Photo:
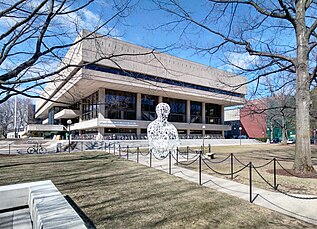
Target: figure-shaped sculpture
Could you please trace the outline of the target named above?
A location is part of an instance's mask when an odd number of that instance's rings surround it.
[[[176,152],[177,148],[180,144],[177,130],[174,125],[168,122],[167,120],[170,112],[170,108],[168,104],[164,103],[159,103],[156,107],[157,119],[150,123],[147,128],[147,135],[149,142],[149,147],[150,151],[156,155],[156,156],[163,157],[167,156],[169,152],[174,153]]]

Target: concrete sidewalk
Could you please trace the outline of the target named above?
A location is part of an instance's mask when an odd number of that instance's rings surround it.
[[[317,199],[309,200],[304,200],[291,197],[278,192],[273,192],[252,187],[252,199],[254,199],[253,203],[298,219],[317,225]],[[230,195],[234,196],[250,202],[250,186],[242,184],[229,180],[216,177],[202,173],[201,177],[202,185]],[[195,183],[199,183],[199,172],[180,167],[175,165],[176,161],[172,159],[171,174],[184,179]],[[159,160],[152,156],[152,167],[159,170],[169,173],[169,159],[168,157],[162,160]],[[144,156],[139,155],[139,163],[150,167],[150,155]],[[129,160],[136,161],[136,154],[129,154]],[[295,196],[306,197],[313,197],[306,195],[299,195],[295,194]],[[187,161],[180,156],[179,161],[182,162]],[[196,155],[190,155],[190,159]],[[121,158],[125,158],[124,154]]]

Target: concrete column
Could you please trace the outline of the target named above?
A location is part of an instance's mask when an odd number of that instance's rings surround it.
[[[98,127],[98,133],[96,141],[97,140],[102,140],[104,136],[104,128],[102,127]]]
[[[204,102],[202,102],[202,123],[205,124],[206,122],[206,103]]]
[[[136,131],[137,137],[139,138],[141,134],[141,128],[137,128]]]
[[[98,117],[100,119],[104,119],[105,117],[105,89],[103,88],[99,88],[98,93],[98,100],[99,104]]]
[[[187,129],[187,133],[186,133],[188,137],[190,134],[190,129]]]
[[[136,120],[141,120],[142,118],[141,103],[141,93],[137,93],[136,98]]]
[[[79,115],[80,113],[79,118],[79,122],[80,122],[84,121],[82,120],[83,108],[83,100],[80,100],[79,109]]]
[[[160,96],[158,98],[158,103],[162,103],[163,102],[163,98],[164,97]]]
[[[219,124],[224,124],[224,107],[225,106],[221,105],[221,123]]]
[[[190,123],[191,116],[190,111],[191,113],[190,104],[190,100],[185,101],[187,102],[186,105],[186,122],[189,123]]]

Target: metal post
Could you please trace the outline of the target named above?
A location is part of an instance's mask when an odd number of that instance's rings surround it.
[[[114,156],[116,154],[116,150],[115,143],[113,144],[114,146]]]
[[[10,153],[10,149],[11,143],[9,143],[9,155]]]
[[[252,162],[250,162],[249,165],[249,181],[250,195],[250,203],[252,203]]]
[[[139,163],[139,147],[137,147],[137,163]]]
[[[110,155],[111,145],[110,140],[109,142],[109,146],[108,144],[109,149],[109,153]]]
[[[171,174],[171,151],[169,151],[169,174]]]
[[[201,166],[202,158],[202,152],[200,152],[199,159],[199,185],[201,185],[201,171],[202,173],[201,169],[202,170]]]
[[[274,165],[274,190],[276,191],[277,190],[277,186],[276,173],[276,158],[273,159]]]
[[[119,145],[119,156],[121,159],[121,145]]]
[[[187,162],[189,158],[189,146],[187,146]]]
[[[208,147],[209,147],[208,153],[209,152],[210,155],[211,151],[211,145],[209,143]]]
[[[127,160],[129,160],[129,146],[127,146]]]
[[[179,148],[177,147],[176,151],[177,149],[176,154],[176,165],[178,165],[179,155]]]
[[[71,145],[70,136],[70,124],[67,126],[69,127],[68,130],[68,138],[69,142],[68,140],[69,144],[68,147],[68,151],[70,154],[70,143]]]
[[[150,150],[149,154],[150,152],[150,167],[152,167],[152,150]]]
[[[233,154],[232,152],[230,156],[231,158],[231,180],[233,180]]]

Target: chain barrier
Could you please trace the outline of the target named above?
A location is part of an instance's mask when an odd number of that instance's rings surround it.
[[[161,158],[157,157],[154,153],[152,153],[155,159],[160,160],[162,160],[166,159],[169,155],[168,154],[162,157],[161,155]]]
[[[179,149],[178,153],[179,151],[179,156],[180,156],[185,159],[187,159],[188,158],[187,151],[181,152]]]
[[[208,158],[203,154],[202,155],[204,160],[205,160],[211,163],[215,164],[219,164],[225,161],[229,158],[230,158],[231,155],[229,154],[227,157],[220,161],[215,161],[211,160]]]
[[[215,170],[208,165],[205,161],[204,159],[203,162],[211,171],[212,171],[217,174],[227,176],[227,175],[231,175],[231,173],[227,173],[229,174],[225,173],[222,173]]]
[[[127,149],[129,154],[137,154],[137,149],[134,151],[131,150],[131,148],[129,148]]]
[[[286,169],[282,166],[278,160],[276,160],[277,164],[287,173],[292,176],[299,178],[304,178],[299,176],[298,176],[291,173]],[[304,177],[307,178],[316,178],[317,176],[312,176],[310,177]]]
[[[233,154],[233,158],[240,164],[244,166],[245,166],[249,165],[242,162],[234,155]]]
[[[307,197],[294,195],[282,190],[278,189],[276,184],[272,185],[267,179],[265,179],[258,169],[265,167],[272,163],[273,161],[277,163],[282,169],[284,171],[288,174],[294,177],[303,178],[292,173],[282,166],[282,165],[275,157],[263,165],[255,166],[251,163],[246,164],[239,160],[235,155],[231,154],[226,157],[220,161],[215,161],[211,160],[204,155],[198,150],[193,150],[187,147],[187,151],[182,152],[178,150],[178,154],[185,159],[192,160],[188,163],[180,162],[174,155],[170,153],[165,156],[160,158],[153,154],[154,158],[158,160],[163,160],[170,156],[169,161],[172,157],[179,164],[183,166],[189,166],[201,159],[204,164],[205,164],[207,168],[200,171],[200,177],[202,171],[210,170],[215,173],[220,175],[227,176],[237,174],[247,168],[251,170],[253,169],[266,184],[270,187],[276,191],[289,197],[298,199],[307,200],[316,200],[317,196]],[[228,173],[224,173],[217,171],[210,166],[207,162],[214,164],[219,164],[224,162],[231,157],[241,165],[244,166],[236,171]],[[113,144],[114,151],[119,148],[119,154],[121,157],[126,156],[130,153],[132,154],[136,154],[144,156],[148,156],[150,153],[149,151],[145,154],[137,150],[133,151],[128,147],[123,149],[120,145],[117,148],[115,143],[109,143],[107,147],[105,144],[105,148],[109,148],[109,152]],[[250,198],[251,204],[255,200],[256,196],[253,200],[252,197],[252,188],[250,185]],[[190,153],[196,154],[192,157],[188,158],[187,152],[192,152]],[[312,176],[310,177],[304,177],[307,178],[316,178],[316,176]],[[276,169],[274,169],[274,173],[276,173]],[[199,181],[201,184],[201,177]],[[250,175],[252,174],[250,170]],[[250,183],[252,185],[251,180]],[[168,169],[171,170],[171,168]],[[273,175],[276,176],[276,174]]]
[[[260,173],[255,166],[252,165],[252,166],[255,171],[265,183],[267,183],[271,188],[275,189],[274,185],[270,184],[270,182],[265,179]]]
[[[192,161],[188,163],[186,163],[178,161],[177,160],[172,153],[172,158],[173,156],[174,160],[176,160],[178,164],[185,166],[187,166],[191,165],[197,161],[199,159],[200,155],[197,156],[196,154],[197,157]]]
[[[253,164],[253,168],[258,168],[256,169],[261,168],[262,168],[268,165],[274,161],[274,159],[271,159],[270,161],[264,164],[259,166],[254,166]]]
[[[139,153],[141,156],[145,156],[144,157],[149,155],[150,153],[150,151],[148,151],[148,152],[144,154],[140,151]]]
[[[280,190],[278,188],[277,190],[278,192],[290,197],[297,199],[308,200],[317,200],[317,197],[316,196],[310,197],[304,197],[298,196],[291,194],[288,193]]]

